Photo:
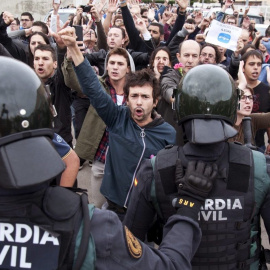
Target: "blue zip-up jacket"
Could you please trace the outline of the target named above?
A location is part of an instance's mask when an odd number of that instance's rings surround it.
[[[143,128],[139,127],[131,117],[129,108],[125,106],[118,106],[114,103],[109,95],[105,93],[96,75],[93,71],[86,58],[82,63],[75,68],[77,76],[84,93],[89,97],[91,103],[94,107],[107,126],[109,133],[109,150],[106,159],[105,172],[101,187],[101,192],[106,198],[122,207],[127,206],[128,200],[136,173],[142,160],[156,154],[167,145],[175,143],[175,137],[176,133],[173,127],[167,123],[161,118],[157,118]]]

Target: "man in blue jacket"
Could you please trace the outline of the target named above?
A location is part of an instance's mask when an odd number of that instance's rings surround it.
[[[74,63],[77,76],[84,93],[89,97],[91,103],[94,107],[99,115],[107,125],[109,132],[109,149],[106,160],[105,171],[103,182],[101,186],[101,193],[106,197],[110,210],[114,210],[119,216],[121,220],[125,213],[135,177],[137,171],[142,160],[156,154],[160,150],[166,146],[175,142],[175,129],[157,115],[153,109],[157,105],[159,92],[159,84],[153,73],[145,70],[130,74],[127,78],[124,90],[127,100],[127,106],[116,106],[108,95],[104,92],[100,83],[96,75],[93,71],[88,61],[84,59],[82,54],[76,44],[74,29],[69,28],[58,32],[65,44],[69,49]]]

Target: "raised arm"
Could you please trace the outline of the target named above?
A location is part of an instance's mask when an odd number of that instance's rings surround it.
[[[91,9],[91,13],[92,17],[96,20],[95,21],[97,29],[97,45],[99,50],[102,49],[107,50],[107,38],[106,36],[107,32],[105,30],[103,24],[102,26],[101,18],[97,9],[94,5]]]
[[[61,0],[59,4],[55,3],[54,0],[52,0],[53,4],[52,2],[53,8],[53,12],[51,16],[51,21],[50,28],[53,32],[57,32],[57,21],[58,19],[61,20],[58,18],[59,16],[58,12],[61,4]],[[61,26],[63,25],[63,22],[60,22]]]
[[[90,65],[89,61],[84,58],[76,42],[75,28],[66,28],[59,33],[63,41],[68,48],[74,64],[77,77],[84,94],[88,96],[91,104],[96,110],[99,115],[108,127],[111,127],[114,123],[117,117],[120,110],[123,110],[122,106],[117,106],[113,101],[110,96],[106,93],[97,76]]]
[[[143,40],[140,36],[140,32],[137,29],[135,25],[135,23],[131,14],[130,11],[127,6],[126,1],[121,1],[120,3],[120,7],[121,7],[123,19],[126,30],[129,37],[130,42],[129,43],[129,48],[139,52],[148,52],[147,47]],[[151,35],[149,33],[148,39],[149,40],[151,39]],[[138,20],[138,15],[134,15]],[[138,9],[136,5],[136,9]]]
[[[67,56],[69,55],[69,50],[68,49],[67,55],[65,58],[63,64],[62,62],[62,67],[61,67],[64,78],[64,79],[66,86],[67,86],[73,90],[74,90],[82,94],[83,94],[79,83],[75,72],[72,63],[72,58]]]
[[[17,43],[12,40],[8,35],[7,32],[7,28],[14,19],[13,15],[9,12],[4,12],[0,17],[0,42],[12,56],[13,57],[18,60],[23,61],[21,62],[27,63],[26,53],[25,52],[23,48],[23,44]]]
[[[111,26],[111,22],[113,15],[114,11],[115,13],[117,9],[117,6],[118,0],[109,0],[108,3],[106,17],[103,23],[103,27],[106,35],[108,34],[110,26]]]

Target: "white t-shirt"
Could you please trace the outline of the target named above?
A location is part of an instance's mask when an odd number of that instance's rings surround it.
[[[124,97],[124,95],[116,95],[117,100],[117,104],[118,106],[122,105]]]

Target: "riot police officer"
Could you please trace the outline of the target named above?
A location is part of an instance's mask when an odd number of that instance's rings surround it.
[[[200,160],[217,163],[219,170],[215,185],[201,209],[198,217],[202,233],[202,241],[192,261],[192,269],[258,269],[262,266],[261,254],[260,221],[260,214],[263,218],[268,235],[270,231],[270,218],[269,214],[270,198],[270,190],[269,168],[264,155],[241,145],[227,142],[228,139],[235,136],[237,132],[233,127],[235,121],[240,91],[235,88],[232,78],[222,68],[212,65],[202,65],[194,68],[182,79],[175,94],[175,103],[178,122],[183,128],[188,142],[182,147],[175,146],[161,150],[156,157],[144,163],[137,175],[136,179],[139,184],[134,187],[132,197],[124,223],[139,239],[144,240],[148,232],[149,240],[161,241],[162,237],[160,233],[160,223],[165,223],[171,215],[175,213],[175,209],[167,203],[175,188],[174,175],[179,158],[186,169],[189,160]],[[181,181],[177,181],[179,190],[183,188]],[[153,223],[157,213],[157,222]]]
[[[185,194],[180,192],[175,194],[176,200],[184,199],[190,203],[189,205],[176,204],[177,214],[169,219],[164,230],[165,237],[159,249],[155,252],[132,235],[127,227],[123,227],[116,214],[110,211],[95,209],[93,205],[87,205],[87,194],[80,195],[62,187],[53,187],[48,184],[65,169],[60,157],[52,145],[53,136],[51,111],[45,91],[40,81],[32,69],[21,62],[5,57],[0,57],[0,101],[2,109],[0,120],[0,252],[0,269],[37,269],[41,270],[62,269],[190,269],[190,261],[198,246],[201,236],[201,232],[196,219],[201,204],[207,196],[213,185],[217,173],[216,166],[207,166],[207,170],[194,169],[191,174],[186,177],[183,173],[181,163],[178,168],[177,177],[186,184],[196,183],[197,190],[185,189]],[[183,236],[180,231],[186,231]],[[204,163],[199,164],[204,167]]]

